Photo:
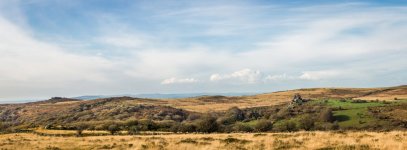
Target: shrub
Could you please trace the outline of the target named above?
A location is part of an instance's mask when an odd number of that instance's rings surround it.
[[[210,115],[206,115],[204,116],[196,122],[197,131],[207,133],[209,133],[217,131],[218,127],[218,124],[216,122],[216,118]]]
[[[4,132],[4,131],[6,128],[5,124],[4,126],[2,122],[0,122],[0,133]]]
[[[158,125],[157,127],[156,123],[149,119],[145,119],[147,120],[140,120],[139,122],[140,126],[140,130],[145,131],[153,131],[158,129]]]
[[[299,120],[299,126],[300,128],[308,131],[312,129],[314,126],[315,120],[308,114],[304,116]]]
[[[176,123],[173,124],[169,129],[170,132],[174,132],[175,133],[180,132],[179,129],[180,129],[181,123],[176,122]]]
[[[297,124],[295,122],[291,121],[284,121],[284,122],[277,124],[276,125],[274,129],[277,131],[290,131],[288,132],[296,131],[297,129]]]
[[[327,108],[323,110],[320,114],[320,120],[324,122],[332,122],[334,119],[333,115],[332,110],[331,108]]]
[[[120,131],[120,129],[118,125],[116,124],[112,124],[108,126],[107,130],[113,135],[119,131]]]
[[[352,100],[352,103],[367,103],[367,101],[365,100],[361,100],[357,99],[359,100]]]
[[[244,112],[237,107],[233,107],[229,109],[226,112],[225,116],[229,122],[229,123],[233,123],[237,121],[241,121],[245,119]]]
[[[253,128],[249,126],[242,123],[235,123],[232,128],[233,131],[242,132],[252,132],[253,130]]]
[[[280,110],[279,110],[276,116],[278,118],[276,119],[281,119],[288,118],[290,116],[291,112],[290,113],[291,109],[289,108],[284,108]]]
[[[187,118],[188,121],[193,121],[199,119],[201,116],[197,114],[189,114]]]
[[[179,122],[176,122],[172,120],[164,120],[162,121],[156,122],[155,125],[158,130],[163,131],[170,131],[171,128]]]
[[[245,115],[245,119],[248,120],[252,120],[260,118],[261,116],[259,113],[259,112],[252,110],[251,111],[247,111]]]
[[[338,130],[340,127],[337,121],[335,121],[331,127],[331,130]]]
[[[130,119],[132,120],[127,120],[124,124],[126,127],[130,127],[139,125],[139,121],[138,120]]]
[[[271,121],[264,119],[259,120],[257,123],[256,123],[254,127],[255,131],[260,132],[270,131],[272,129],[273,125],[271,122]]]
[[[83,130],[87,129],[88,125],[83,123],[78,123],[80,124],[77,124],[75,128],[78,136],[81,136],[83,131]]]
[[[128,131],[127,129],[128,133],[129,134],[133,134],[131,135],[138,134],[140,130],[140,126],[134,125],[130,127],[128,127]]]
[[[197,127],[193,124],[189,123],[181,123],[178,128],[178,131],[184,133],[189,133],[196,132]]]

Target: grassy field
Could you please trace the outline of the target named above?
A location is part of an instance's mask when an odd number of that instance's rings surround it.
[[[159,135],[111,136],[93,136],[79,137],[71,136],[67,137],[57,136],[42,136],[29,133],[20,133],[0,135],[0,149],[47,149],[51,150],[64,149],[173,149],[182,150],[203,149],[207,150],[224,149],[251,149],[255,150],[268,149],[336,149],[377,149],[400,150],[407,149],[407,132],[398,131],[386,132],[328,132],[317,131],[313,132],[276,133],[243,133],[221,134],[181,134]]]
[[[337,120],[340,126],[346,128],[348,127],[359,128],[375,124],[376,125],[380,124],[381,125],[385,125],[389,123],[383,120],[376,118],[369,113],[368,109],[369,107],[384,106],[389,106],[396,105],[402,103],[407,103],[407,100],[401,100],[389,102],[377,101],[369,101],[358,103],[356,103],[352,100],[343,100],[331,99],[329,100],[316,100],[309,103],[314,104],[320,104],[328,106],[335,109],[334,114],[335,120]]]
[[[327,105],[334,107],[339,107],[343,110],[340,110],[334,111],[334,116],[338,121],[340,126],[343,127],[361,127],[366,126],[372,124],[382,124],[386,122],[384,122],[376,118],[375,118],[368,113],[368,107],[381,106],[390,105],[379,102],[355,103],[351,103],[353,102],[349,101],[329,100]]]

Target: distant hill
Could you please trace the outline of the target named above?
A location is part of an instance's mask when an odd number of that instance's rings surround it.
[[[133,94],[115,95],[90,95],[84,96],[72,97],[73,99],[90,100],[102,98],[115,97],[127,96],[132,97],[143,98],[162,99],[166,99],[183,98],[187,98],[201,96],[212,96],[216,95],[229,96],[244,96],[258,94],[256,93],[244,92],[246,93],[184,93],[164,94],[160,93],[142,94],[137,94],[131,95]]]

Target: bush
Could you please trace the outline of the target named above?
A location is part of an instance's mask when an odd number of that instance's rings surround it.
[[[281,119],[288,118],[289,117],[291,113],[291,109],[289,108],[284,108],[280,110],[279,111],[276,116],[277,119]]]
[[[113,135],[119,131],[120,131],[120,129],[119,125],[115,124],[112,124],[108,126],[107,130]]]
[[[155,123],[156,128],[160,131],[170,131],[170,129],[178,123],[178,122],[171,120],[165,120],[161,121]]]
[[[132,120],[127,120],[124,124],[125,126],[129,128],[130,127],[139,125],[139,121],[137,120],[136,120],[130,119]]]
[[[252,132],[254,129],[251,127],[242,123],[235,123],[232,128],[233,131],[240,132]]]
[[[188,121],[193,121],[199,119],[201,116],[197,114],[189,114],[187,118]]]
[[[296,131],[297,129],[297,124],[295,122],[291,121],[284,121],[284,122],[277,124],[276,125],[274,129],[277,131],[290,131],[288,132]]]
[[[80,124],[77,124],[75,128],[78,136],[82,136],[83,129],[84,130],[88,128],[88,125],[83,123],[78,123]]]
[[[331,130],[338,130],[340,127],[337,121],[335,121],[331,127]]]
[[[352,103],[367,103],[367,101],[365,100],[352,100],[351,104]]]
[[[260,132],[270,131],[272,129],[273,125],[271,122],[271,121],[264,119],[260,119],[262,120],[258,120],[258,121],[254,127],[255,131]]]
[[[254,111],[253,110],[251,111],[246,112],[245,117],[246,120],[252,120],[260,118],[262,116],[258,113],[260,112]],[[267,114],[265,115],[270,115],[271,114]],[[270,116],[266,116],[268,117]]]
[[[323,110],[320,114],[320,120],[324,122],[332,122],[334,121],[333,112],[332,114],[332,110],[331,108],[327,108]]]
[[[245,119],[244,112],[237,107],[233,107],[229,109],[228,109],[225,115],[225,116],[229,122],[229,123],[233,123],[237,121],[241,121]]]
[[[4,123],[0,122],[0,133],[5,132],[3,131],[7,128],[2,124]]]
[[[312,116],[308,114],[304,116],[299,120],[299,126],[300,128],[308,131],[312,129],[314,126],[315,120],[311,117]]]
[[[202,119],[197,120],[196,125],[198,133],[199,132],[209,133],[217,131],[218,127],[218,124],[216,122],[216,118],[210,115],[206,115],[201,118]]]
[[[130,127],[128,127],[128,131],[127,129],[128,133],[129,134],[133,134],[131,135],[138,134],[140,131],[140,126],[134,125]]]
[[[153,131],[158,129],[159,128],[156,123],[149,119],[145,119],[147,120],[141,120],[139,121],[140,129],[140,130],[145,131]]]
[[[178,128],[178,131],[184,133],[189,133],[196,132],[197,128],[194,124],[188,123],[181,123]]]

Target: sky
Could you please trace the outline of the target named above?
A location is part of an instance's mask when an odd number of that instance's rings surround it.
[[[196,0],[114,0],[0,0],[0,100],[32,99],[56,96],[105,95],[151,93],[185,93],[208,92],[222,93],[231,92],[268,92],[291,89],[313,87],[379,87],[405,85],[407,80],[407,1],[377,1],[373,0],[359,1],[342,0],[336,1],[315,1],[251,0],[210,0],[206,1]]]

